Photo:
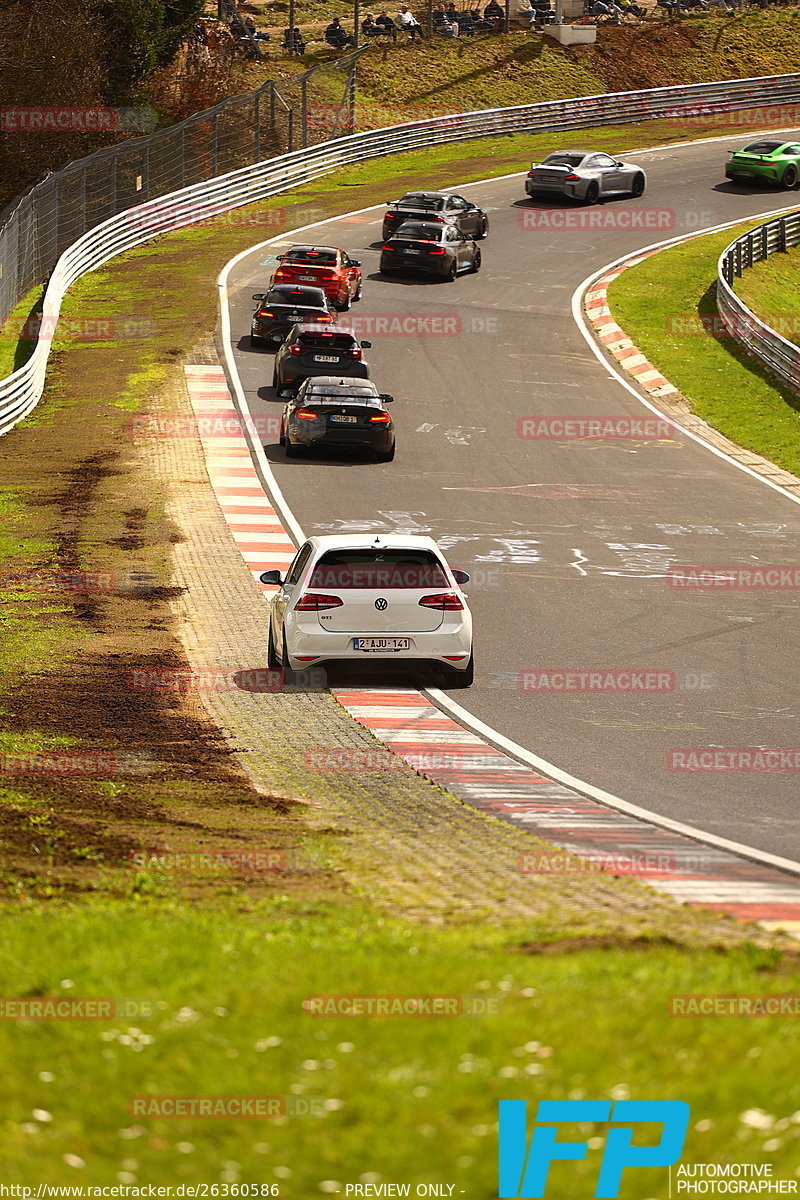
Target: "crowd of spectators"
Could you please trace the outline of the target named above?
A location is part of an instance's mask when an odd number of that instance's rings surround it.
[[[637,0],[585,0],[584,20],[620,24],[625,19],[641,20],[649,15],[661,14],[671,18],[716,7],[729,11],[743,7],[747,1],[764,7],[773,0],[659,0],[649,9]],[[436,0],[430,11],[432,35],[449,39],[503,32],[507,26],[504,0],[490,0],[482,7],[466,7],[470,0],[461,0],[463,7],[457,7],[456,0]],[[270,41],[270,34],[258,28],[252,16],[240,13],[236,0],[222,0],[223,23],[198,23],[194,41],[216,51],[223,42],[238,49],[251,59],[264,60],[264,45]],[[402,3],[393,17],[384,9],[378,15],[367,13],[360,26],[363,41],[384,37],[396,43],[400,34],[413,43],[426,37],[426,29],[406,4]],[[355,38],[338,17],[333,17],[321,36],[323,44],[344,52],[355,47]],[[520,15],[529,20],[530,28],[537,31],[555,20],[555,0],[527,0],[526,12]],[[295,26],[284,29],[280,48],[291,55],[303,56],[311,37]]]

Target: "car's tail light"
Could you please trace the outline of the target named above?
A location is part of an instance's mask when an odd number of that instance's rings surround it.
[[[353,347],[350,351],[351,357],[354,359],[360,360],[362,357],[362,349],[359,347]]]
[[[432,255],[442,255],[446,254],[446,250],[443,248],[437,248],[429,251],[428,253]]]
[[[436,594],[428,595],[421,598],[418,603],[423,607],[450,611],[462,610],[464,606],[459,596],[453,592],[448,592]]]
[[[295,607],[295,611],[319,611],[343,606],[343,601],[339,597],[327,594],[307,593],[300,598]]]
[[[315,411],[303,408],[299,410],[295,413],[295,417],[299,419],[317,420],[322,414]]]
[[[291,345],[289,348],[292,355],[299,356],[302,351],[302,347],[298,345]]]
[[[275,315],[271,311],[265,310],[259,310],[257,315],[260,317],[272,317]]]
[[[369,418],[369,423],[389,423],[390,417],[388,413],[383,412],[374,415]]]
[[[580,177],[575,173],[571,173],[564,176],[564,181],[574,182],[579,181]]]

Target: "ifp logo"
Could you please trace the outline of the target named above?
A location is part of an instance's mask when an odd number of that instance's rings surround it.
[[[683,1149],[690,1113],[688,1104],[681,1101],[615,1101],[571,1101],[540,1101],[529,1148],[526,1122],[527,1106],[525,1101],[499,1101],[499,1197],[503,1200],[527,1200],[544,1196],[551,1162],[559,1160],[580,1160],[586,1157],[588,1143],[581,1141],[557,1141],[558,1126],[563,1123],[610,1122],[594,1196],[602,1199],[618,1197],[624,1168],[629,1167],[667,1167],[677,1162]],[[662,1124],[661,1138],[656,1145],[633,1145],[634,1126],[640,1124]]]

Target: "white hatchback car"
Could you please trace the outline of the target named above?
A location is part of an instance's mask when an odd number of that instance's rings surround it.
[[[451,570],[434,540],[420,535],[357,535],[312,537],[301,546],[284,579],[277,570],[263,573],[260,581],[280,587],[271,602],[268,641],[269,666],[283,668],[285,672],[298,672],[324,662],[380,661],[383,667],[391,663],[437,669],[447,687],[467,687],[473,682],[472,617],[460,585],[468,581],[467,573]]]

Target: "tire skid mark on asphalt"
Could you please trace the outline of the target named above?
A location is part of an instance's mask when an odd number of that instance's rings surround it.
[[[741,921],[757,921],[769,927],[800,934],[800,883],[790,874],[621,813],[542,774],[468,730],[415,689],[333,689],[333,695],[350,715],[409,766],[479,810],[511,823],[560,848],[583,872],[608,872],[633,877],[682,903],[724,912]],[[277,589],[261,584],[257,576],[264,570],[287,567],[296,550],[256,473],[244,434],[235,432],[226,437],[200,435],[211,484],[230,529],[258,588],[270,595]],[[239,421],[221,366],[187,366],[185,370],[193,410],[198,418],[208,413]],[[542,870],[559,870],[547,856],[533,851],[519,868],[526,871],[529,858]]]

